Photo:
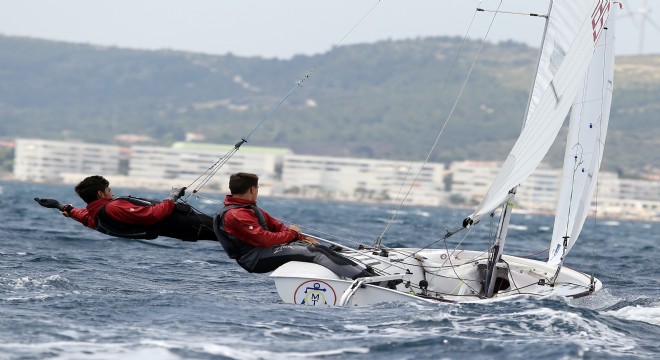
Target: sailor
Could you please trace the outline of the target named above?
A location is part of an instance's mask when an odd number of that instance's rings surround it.
[[[264,211],[257,207],[258,186],[258,176],[250,173],[237,173],[230,176],[229,185],[231,195],[227,195],[224,202],[225,207],[214,216],[214,229],[219,240],[229,257],[236,260],[239,265],[249,272],[254,273],[262,273],[269,272],[290,261],[313,262],[325,267],[342,277],[353,279],[376,275],[327,247],[321,245],[315,240],[302,234],[300,229],[294,225],[287,227]]]
[[[178,199],[185,194],[185,187],[173,189],[167,198],[161,201],[132,197],[123,197],[115,198],[109,186],[109,181],[98,175],[86,177],[75,188],[76,193],[87,203],[86,208],[75,208],[70,204],[62,204],[54,199],[34,198],[40,205],[49,208],[56,208],[61,211],[64,216],[70,217],[88,227],[111,236],[135,239],[154,239],[160,236],[170,237],[186,241],[209,240],[217,240],[213,228],[213,219],[209,216],[194,210],[186,203],[176,203]]]

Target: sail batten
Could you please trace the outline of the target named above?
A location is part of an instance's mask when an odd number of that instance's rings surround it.
[[[611,0],[554,0],[541,54],[535,82],[533,88],[524,129],[504,163],[501,170],[478,208],[470,217],[474,221],[491,212],[507,199],[509,191],[527,178],[539,165],[555,139],[574,100],[578,94],[582,81],[593,56],[596,44],[593,38],[595,32],[599,32],[602,27],[600,21],[608,18]]]

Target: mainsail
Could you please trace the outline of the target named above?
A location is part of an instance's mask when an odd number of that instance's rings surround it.
[[[477,209],[470,217],[474,221],[478,221],[482,216],[491,212],[507,200],[510,190],[526,179],[538,166],[554,141],[569,110],[582,85],[583,80],[594,53],[597,41],[610,13],[611,0],[554,0],[550,14],[531,97],[524,128],[491,187]]]
[[[589,210],[596,185],[608,126],[613,90],[615,26],[615,16],[610,16],[603,31],[604,36],[600,36],[595,53],[584,81],[584,87],[573,104],[572,108],[564,162],[562,181],[553,232],[548,263],[554,265],[560,264],[563,255],[569,251],[578,238]],[[564,251],[564,237],[566,237],[566,248]]]

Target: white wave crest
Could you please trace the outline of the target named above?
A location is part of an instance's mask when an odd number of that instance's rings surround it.
[[[168,350],[189,351],[193,351],[235,359],[253,360],[263,359],[284,360],[331,356],[339,356],[345,354],[364,354],[369,352],[368,347],[349,347],[326,350],[294,351],[282,351],[264,350],[255,346],[249,346],[244,340],[237,339],[230,341],[226,344],[217,344],[200,341],[190,341],[186,342],[155,340],[143,340],[140,344],[161,347]]]
[[[656,304],[655,306],[648,307],[639,305],[626,307],[616,310],[604,312],[604,314],[627,320],[639,321],[651,324],[660,326],[660,304]]]
[[[5,284],[14,289],[37,288],[43,288],[56,287],[59,285],[66,285],[71,284],[69,280],[59,275],[51,275],[44,278],[33,278],[26,276],[14,279],[9,279]]]
[[[49,358],[60,360],[105,359],[148,360],[152,359],[165,360],[177,360],[182,358],[175,355],[166,349],[156,346],[135,348],[136,344],[95,343],[76,341],[58,341],[56,342],[49,342],[32,344],[12,343],[0,344],[0,350],[6,354],[8,353],[28,355],[31,359],[32,357],[39,358],[35,354],[48,355]]]

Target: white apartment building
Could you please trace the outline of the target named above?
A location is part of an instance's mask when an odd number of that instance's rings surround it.
[[[129,178],[136,182],[148,179],[159,179],[178,180],[183,186],[195,180],[217,162],[221,162],[223,157],[235,146],[231,145],[223,145],[179,142],[170,147],[146,146],[132,146],[129,158]],[[277,176],[277,168],[283,155],[291,152],[287,148],[250,147],[243,145],[240,150],[233,155],[208,182],[205,189],[220,192],[228,192],[228,175],[238,172],[248,172],[258,174],[260,178],[260,192],[265,195],[271,194],[274,180]]]
[[[620,179],[614,174],[610,182],[603,182],[599,183],[599,194],[603,194],[595,199],[598,203],[597,212],[604,216],[615,216],[634,219],[660,219],[660,181],[653,181],[633,179]],[[600,189],[603,185],[607,186],[606,191]]]
[[[562,170],[548,167],[541,165],[518,187],[515,200],[516,206],[530,212],[548,212],[556,209],[561,178]]]
[[[516,203],[529,212],[539,213],[554,213],[557,205],[561,183],[562,169],[551,168],[541,165],[531,176],[520,185],[516,198]],[[608,172],[599,172],[598,183],[594,197],[594,203],[600,199],[610,198],[619,192],[620,180],[616,173]]]
[[[606,217],[615,217],[639,220],[660,220],[660,201],[654,200],[632,199],[626,199],[620,198],[608,197],[599,199],[597,207],[593,209],[598,215]]]
[[[89,144],[80,142],[64,141],[54,141],[34,139],[16,139],[14,171],[14,178],[21,181],[40,182],[62,182],[62,173],[84,173],[90,175],[114,175],[119,173],[120,153],[120,147],[112,145]]]
[[[399,161],[296,155],[286,148],[253,147],[245,145],[232,156],[204,187],[204,191],[227,193],[229,175],[236,172],[257,173],[260,178],[260,195],[330,199],[344,201],[398,203],[407,194],[404,205],[476,205],[481,201],[500,169],[498,162],[466,161],[452,163],[449,170],[452,176],[451,191],[445,192],[445,170],[443,164],[427,163],[420,173],[421,164]],[[138,146],[127,148],[110,145],[88,144],[82,142],[16,139],[14,177],[18,181],[75,183],[86,176],[97,174],[105,176],[117,187],[141,187],[153,189],[165,189],[188,185],[226,155],[234,146],[197,143],[175,143],[172,147]],[[660,181],[621,179],[615,173],[601,172],[592,210],[597,210],[599,215],[658,220],[660,216]],[[517,208],[531,212],[554,212],[560,185],[561,169],[553,169],[542,165],[519,186],[515,202]],[[120,160],[129,163],[128,176],[120,175]],[[412,185],[419,172],[418,180]]]
[[[428,163],[422,168],[422,163],[414,163],[398,161],[347,158],[298,155],[290,154],[283,157],[282,170],[282,195],[295,197],[318,198],[351,201],[378,202],[393,202],[397,199],[402,200],[419,172],[419,176],[412,190],[405,200],[404,204],[433,205],[438,205],[445,202],[444,182],[444,164]]]
[[[500,169],[500,163],[489,161],[471,161],[454,162],[450,164],[449,171],[452,175],[451,190],[452,202],[457,204],[478,205],[484,197]]]
[[[646,180],[624,179],[618,178],[617,174],[609,172],[601,172],[592,206],[592,211],[597,211],[600,216],[612,216],[643,219],[660,219],[660,183]],[[464,161],[452,163],[450,169],[452,176],[451,198],[453,202],[465,205],[477,205],[485,195],[499,170],[499,164],[494,162]],[[558,200],[562,169],[556,169],[541,165],[535,172],[518,187],[515,202],[516,208],[533,213],[554,213]]]
[[[496,162],[472,161],[453,162],[450,167],[452,178],[451,193],[455,201],[463,201],[464,204],[477,205],[481,202],[499,172],[501,164]],[[518,188],[515,199],[515,207],[531,212],[547,212],[556,209],[558,192],[560,184],[561,169],[550,168],[541,164]]]
[[[623,198],[640,199],[656,201],[660,201],[660,181],[653,181],[634,179],[618,179],[618,197]]]

